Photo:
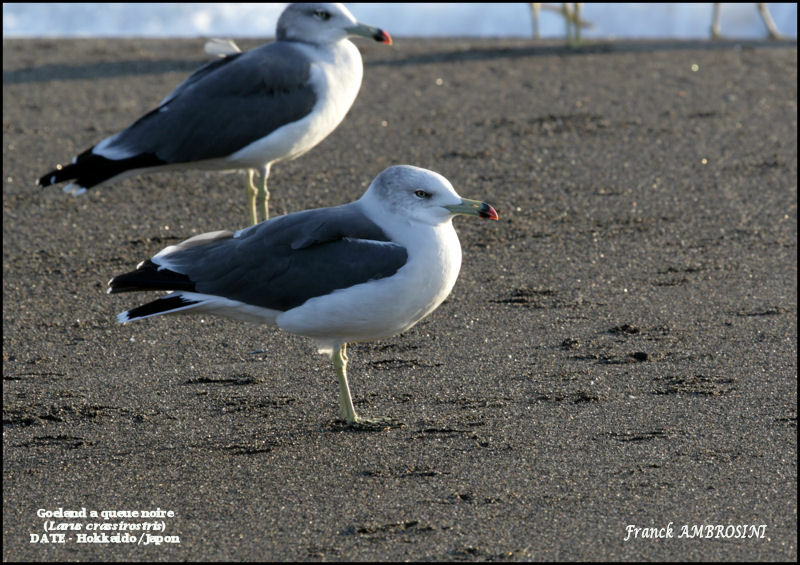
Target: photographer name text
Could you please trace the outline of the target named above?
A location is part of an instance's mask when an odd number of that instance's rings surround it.
[[[749,538],[766,539],[766,525],[742,524],[685,524],[678,526],[671,521],[665,526],[660,528],[656,527],[639,527],[632,524],[626,525],[626,533],[625,542],[636,539],[663,539],[682,538],[691,539],[695,538],[706,539],[745,539]]]

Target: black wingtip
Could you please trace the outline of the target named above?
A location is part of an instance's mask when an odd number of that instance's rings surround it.
[[[123,312],[118,315],[118,319],[120,323],[124,323],[156,315],[169,313],[173,311],[180,310],[199,303],[199,301],[186,298],[180,295],[174,296],[166,296],[138,307]]]
[[[148,259],[144,261],[133,271],[114,277],[108,282],[107,294],[113,294],[127,292],[153,290],[176,291],[195,291],[195,284],[187,275],[175,272],[159,266]]]
[[[144,153],[124,159],[117,160],[109,159],[101,155],[92,153],[90,149],[78,156],[74,163],[65,166],[59,165],[53,170],[39,178],[38,186],[45,187],[67,181],[72,181],[81,188],[88,190],[113,178],[127,171],[135,169],[157,167],[168,163],[151,153]]]
[[[39,178],[37,184],[38,187],[43,188],[65,181],[74,179],[75,175],[71,174],[74,172],[74,165],[69,165],[65,167],[60,164],[56,166],[56,168]]]

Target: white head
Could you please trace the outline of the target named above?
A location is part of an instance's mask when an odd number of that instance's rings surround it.
[[[370,38],[384,43],[391,44],[391,38],[387,33],[378,28],[359,23],[346,7],[339,3],[293,3],[286,8],[278,19],[276,34],[277,40],[299,41],[307,43],[321,44],[334,43],[348,37],[359,36]]]
[[[418,222],[434,226],[450,221],[455,214],[476,215],[483,218],[498,219],[494,209],[486,203],[461,198],[446,178],[435,172],[425,169],[408,165],[398,165],[387,168],[376,177],[360,201],[370,212],[383,218],[392,218],[409,222]]]

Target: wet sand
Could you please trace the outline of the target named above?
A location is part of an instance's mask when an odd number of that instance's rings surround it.
[[[449,178],[462,196],[489,201],[500,213],[499,223],[456,218],[465,258],[453,295],[433,314],[401,337],[350,347],[351,390],[359,413],[394,417],[406,425],[378,433],[354,432],[337,423],[337,386],[332,366],[307,339],[219,318],[169,317],[120,326],[115,315],[156,295],[105,295],[106,282],[168,245],[200,232],[244,227],[248,222],[243,173],[179,172],[130,178],[75,198],[33,186],[39,176],[147,112],[206,58],[202,40],[3,40],[3,559],[19,560],[797,560],[797,48],[792,43],[622,42],[570,50],[554,43],[507,40],[399,40],[391,47],[360,44],[366,64],[362,92],[342,125],[318,147],[297,160],[272,167],[272,211],[282,213],[352,201],[388,164],[407,163],[434,169]],[[64,543],[30,543],[47,522],[37,510],[167,510],[173,518],[51,518],[82,526]],[[161,523],[178,544],[77,543],[88,523]],[[626,540],[629,524],[667,537]],[[694,534],[711,524],[711,537],[680,537],[685,525]]]

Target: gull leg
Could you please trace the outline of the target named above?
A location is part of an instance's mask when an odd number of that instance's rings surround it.
[[[348,359],[346,355],[346,344],[343,344],[335,350],[333,356],[333,362],[336,370],[339,383],[339,392],[340,416],[346,420],[349,424],[355,424],[360,420],[354,409],[347,379],[346,372],[346,368]]]
[[[763,20],[768,30],[770,38],[776,40],[785,38],[779,31],[769,11],[769,9],[765,3],[758,3],[757,6]]]
[[[339,383],[339,392],[340,414],[345,420],[350,427],[358,430],[377,431],[403,425],[388,418],[378,418],[370,419],[359,417],[355,411],[352,401],[346,374],[346,368],[348,360],[346,353],[346,344],[343,344],[334,350],[333,357],[333,362],[336,369]]]
[[[539,16],[541,7],[541,3],[530,3],[530,8],[532,21],[533,35],[533,39],[540,39],[539,24]]]
[[[248,183],[246,187],[250,211],[253,224],[258,223],[257,216],[256,204],[258,189],[254,183],[254,179],[255,169],[248,169]]]
[[[263,199],[264,213],[264,219],[265,221],[269,219],[269,199],[270,195],[269,191],[267,187],[267,183],[270,170],[270,164],[267,164],[261,167],[260,172],[262,178],[261,191],[261,195]]]
[[[566,41],[569,46],[574,46],[573,30],[572,21],[573,17],[572,12],[572,8],[570,3],[562,3],[562,12],[564,19],[566,28],[565,33]]]
[[[711,39],[718,40],[722,38],[720,28],[720,13],[721,7],[720,3],[714,3],[712,13]]]
[[[582,3],[564,3],[562,9],[562,13],[565,19],[566,25],[566,37],[568,46],[573,48],[581,46],[581,27],[585,25],[588,27],[588,23],[581,20],[580,14],[582,7]]]

